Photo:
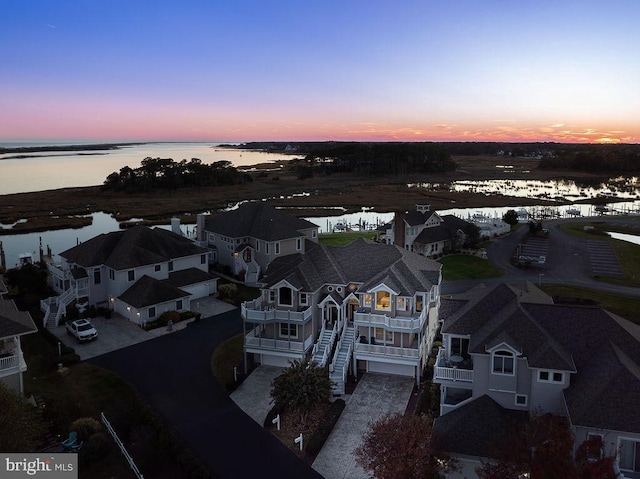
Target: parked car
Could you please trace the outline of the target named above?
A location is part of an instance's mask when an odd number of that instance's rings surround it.
[[[67,333],[76,337],[79,342],[91,341],[92,340],[97,339],[98,335],[97,331],[89,321],[85,319],[81,319],[66,323]]]

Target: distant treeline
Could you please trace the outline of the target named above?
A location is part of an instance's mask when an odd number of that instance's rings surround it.
[[[316,173],[322,173],[326,174],[344,172],[351,172],[370,175],[391,175],[403,173],[419,173],[438,172],[454,170],[457,166],[446,149],[436,144],[430,143],[355,143],[324,143],[315,145],[304,158],[295,160],[299,177],[311,176]]]
[[[148,191],[156,189],[176,189],[180,188],[231,185],[247,182],[252,180],[250,175],[239,172],[230,162],[225,160],[215,162],[209,165],[203,164],[200,159],[194,158],[189,161],[185,160],[177,162],[172,159],[146,157],[141,163],[140,167],[133,169],[125,165],[120,171],[111,173],[104,182],[103,189],[133,192]]]
[[[598,173],[624,173],[640,171],[640,144],[618,144],[614,145],[592,144],[573,144],[546,142],[522,143],[494,142],[375,143],[320,142],[251,142],[239,147],[264,151],[303,154],[308,167],[333,171],[354,171],[366,173],[433,172],[454,169],[455,165],[450,156],[471,156],[490,155],[510,157],[524,157],[540,159],[539,168],[546,169],[574,170]]]
[[[587,145],[573,144],[571,145],[558,145],[553,156],[545,157],[540,161],[539,168],[544,169],[567,169],[598,173],[628,173],[640,171],[640,145],[636,144],[608,145]]]

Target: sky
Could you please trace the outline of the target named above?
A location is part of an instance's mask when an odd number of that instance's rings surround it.
[[[640,0],[418,0],[288,0],[135,0],[0,0],[0,143],[40,141],[320,141],[535,141],[625,143],[640,143]]]

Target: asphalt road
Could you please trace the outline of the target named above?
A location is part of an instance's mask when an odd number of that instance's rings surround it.
[[[258,425],[237,406],[215,380],[211,372],[210,361],[214,349],[223,341],[241,332],[242,323],[238,309],[194,323],[184,330],[91,359],[90,363],[115,372],[135,386],[136,390],[160,415],[165,422],[202,460],[213,471],[221,478],[311,478],[318,479],[322,477],[294,454],[269,432]]]
[[[491,246],[487,250],[487,256],[490,261],[499,268],[505,271],[506,275],[496,278],[489,278],[481,280],[466,280],[445,282],[442,286],[442,294],[451,294],[465,291],[481,282],[490,285],[502,282],[514,282],[526,280],[535,284],[544,283],[564,284],[633,297],[640,297],[640,288],[636,288],[617,285],[594,279],[589,257],[588,240],[565,233],[559,227],[562,223],[571,222],[585,222],[595,218],[574,218],[543,221],[543,227],[549,230],[547,261],[544,265],[534,265],[527,269],[517,268],[510,263],[510,259],[516,250],[518,244],[529,230],[525,224],[515,232],[492,242]],[[608,217],[596,217],[597,221],[636,224],[640,224],[640,219],[617,216]],[[594,240],[600,239],[594,235]]]

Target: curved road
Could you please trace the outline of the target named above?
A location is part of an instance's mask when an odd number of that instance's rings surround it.
[[[604,217],[588,218],[583,217],[567,219],[547,220],[543,221],[543,227],[550,231],[548,242],[548,253],[545,265],[533,266],[528,269],[517,268],[510,263],[510,259],[516,250],[517,246],[529,230],[525,224],[515,232],[492,242],[491,246],[487,250],[488,259],[496,266],[506,272],[504,276],[482,280],[471,280],[451,281],[443,283],[442,291],[445,295],[465,291],[479,283],[492,284],[503,282],[511,282],[527,280],[537,284],[541,281],[547,283],[563,284],[633,297],[640,297],[640,288],[617,285],[593,279],[586,239],[577,237],[564,232],[558,227],[562,224],[569,222],[583,222],[593,220],[608,222],[625,223],[640,226],[640,218],[619,216],[613,217]],[[594,240],[602,239],[594,235]]]
[[[322,479],[320,475],[295,455],[269,432],[258,425],[237,406],[215,380],[211,372],[210,361],[214,349],[223,341],[241,332],[243,324],[237,309],[189,325],[186,329],[91,359],[91,363],[115,372],[135,386],[137,390],[161,416],[163,420],[201,459],[220,478],[305,478]]]

